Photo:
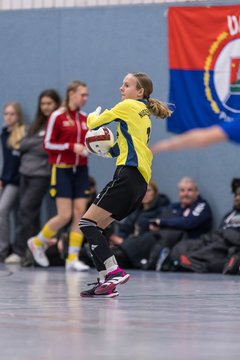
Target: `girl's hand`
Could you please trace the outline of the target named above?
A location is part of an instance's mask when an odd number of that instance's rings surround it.
[[[74,144],[74,148],[73,149],[74,153],[77,153],[75,154],[83,156],[87,157],[88,156],[88,152],[85,146],[81,144],[76,144],[78,143]]]
[[[101,106],[98,106],[95,111],[94,111],[88,114],[91,115],[95,115],[99,116],[101,112],[102,109]]]

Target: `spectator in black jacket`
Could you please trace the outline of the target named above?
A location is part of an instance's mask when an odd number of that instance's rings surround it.
[[[164,207],[168,206],[170,204],[169,199],[165,194],[160,194],[159,189],[156,183],[152,179],[149,184],[144,198],[143,198],[141,206],[135,211],[122,221],[119,225],[118,229],[115,233],[110,236],[110,242],[115,245],[119,245],[123,243],[125,239],[129,237],[143,234],[149,230],[149,222],[152,218],[160,216]]]
[[[208,272],[222,272],[225,274],[239,274],[240,258],[240,179],[236,178],[232,180],[231,187],[234,194],[234,202],[233,209],[225,215],[218,230],[211,231],[197,239],[191,240],[190,239],[181,241],[171,250],[171,265],[173,270],[188,270],[201,273]]]
[[[149,223],[149,231],[135,239],[134,241],[126,241],[121,245],[122,250],[128,258],[134,267],[139,268],[144,264],[144,268],[149,269],[155,269],[160,270],[158,261],[163,252],[165,258],[169,253],[170,249],[183,237],[197,237],[211,229],[212,223],[212,215],[210,207],[207,202],[200,196],[197,184],[191,177],[183,177],[178,184],[179,196],[179,202],[172,204],[158,216],[152,218]],[[161,262],[163,259],[161,256]]]

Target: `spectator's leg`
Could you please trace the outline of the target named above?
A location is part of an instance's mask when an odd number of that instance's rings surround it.
[[[13,209],[17,202],[19,193],[19,187],[14,185],[6,185],[2,191],[1,193],[0,202],[0,230],[1,228],[0,235],[0,257],[4,259],[8,254],[10,243],[10,213],[12,209]]]

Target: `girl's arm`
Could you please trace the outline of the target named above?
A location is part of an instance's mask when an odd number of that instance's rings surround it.
[[[89,114],[87,120],[87,125],[89,129],[95,129],[108,124],[115,120],[116,119],[122,119],[124,114],[123,109],[124,107],[123,102],[119,102],[116,106],[109,110],[107,109],[101,114],[100,115],[101,108],[99,106],[94,112]],[[98,109],[100,108],[100,112]]]

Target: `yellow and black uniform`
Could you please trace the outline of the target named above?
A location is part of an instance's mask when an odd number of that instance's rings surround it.
[[[137,167],[147,183],[149,183],[151,176],[151,172],[152,154],[148,146],[151,129],[151,121],[149,116],[150,114],[146,106],[146,100],[137,100],[127,99],[117,104],[112,110],[106,110],[100,115],[90,114],[87,119],[87,125],[89,129],[94,129],[112,122],[117,122],[117,140],[115,145],[110,149],[109,154],[113,157],[117,157],[116,165],[126,165],[128,166]]]
[[[151,122],[145,100],[132,100],[128,99],[119,103],[110,110],[106,110],[100,115],[90,114],[87,120],[87,124],[90,129],[94,129],[110,123],[114,121],[117,122],[117,140],[113,147],[109,150],[109,156],[117,157],[116,165],[117,167],[113,178],[97,196],[94,202],[96,205],[110,212],[115,220],[121,220],[137,208],[141,203],[146,191],[148,182],[150,181],[151,175],[152,154],[148,146],[151,129]]]

